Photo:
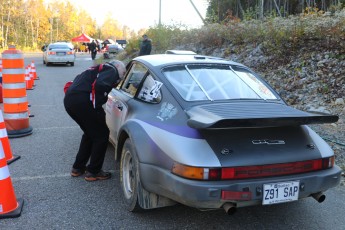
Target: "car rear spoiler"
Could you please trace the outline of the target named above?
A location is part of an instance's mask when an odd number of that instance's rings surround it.
[[[291,107],[284,104],[273,103],[265,102],[266,103],[258,102],[243,102],[241,103],[221,103],[196,106],[186,111],[189,116],[188,122],[187,122],[190,127],[198,129],[223,128],[239,128],[262,127],[292,126],[299,125],[331,123],[338,122],[339,116],[329,114],[305,112]]]

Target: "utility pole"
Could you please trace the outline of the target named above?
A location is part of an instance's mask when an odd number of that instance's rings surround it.
[[[161,26],[161,0],[159,0],[159,21],[158,25]]]
[[[194,4],[192,0],[190,0],[190,2],[197,13],[203,22],[205,26],[206,24],[206,23],[204,19]]]

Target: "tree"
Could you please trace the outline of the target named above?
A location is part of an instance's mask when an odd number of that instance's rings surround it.
[[[102,34],[106,40],[107,39],[110,38],[114,40],[123,38],[123,31],[121,26],[118,22],[118,21],[114,19],[110,13],[108,13],[102,26],[101,27]]]

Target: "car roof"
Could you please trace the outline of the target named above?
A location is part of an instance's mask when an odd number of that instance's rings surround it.
[[[180,54],[185,54],[196,55],[196,53],[192,51],[186,50],[168,50],[164,53],[167,54],[178,54],[182,55]]]
[[[153,67],[166,66],[168,66],[178,64],[231,64],[235,65],[244,66],[244,65],[226,59],[215,57],[201,55],[181,54],[152,54],[154,55],[150,55],[140,56],[133,59],[144,63]]]

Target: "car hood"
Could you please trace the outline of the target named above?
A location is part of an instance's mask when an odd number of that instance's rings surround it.
[[[188,122],[187,122],[190,127],[198,129],[219,128],[232,128],[255,127],[272,127],[285,126],[310,124],[333,123],[338,121],[338,116],[326,114],[305,112],[291,107],[284,104],[265,102],[236,102],[232,103],[223,103],[209,104],[193,107],[185,111],[189,117]]]

